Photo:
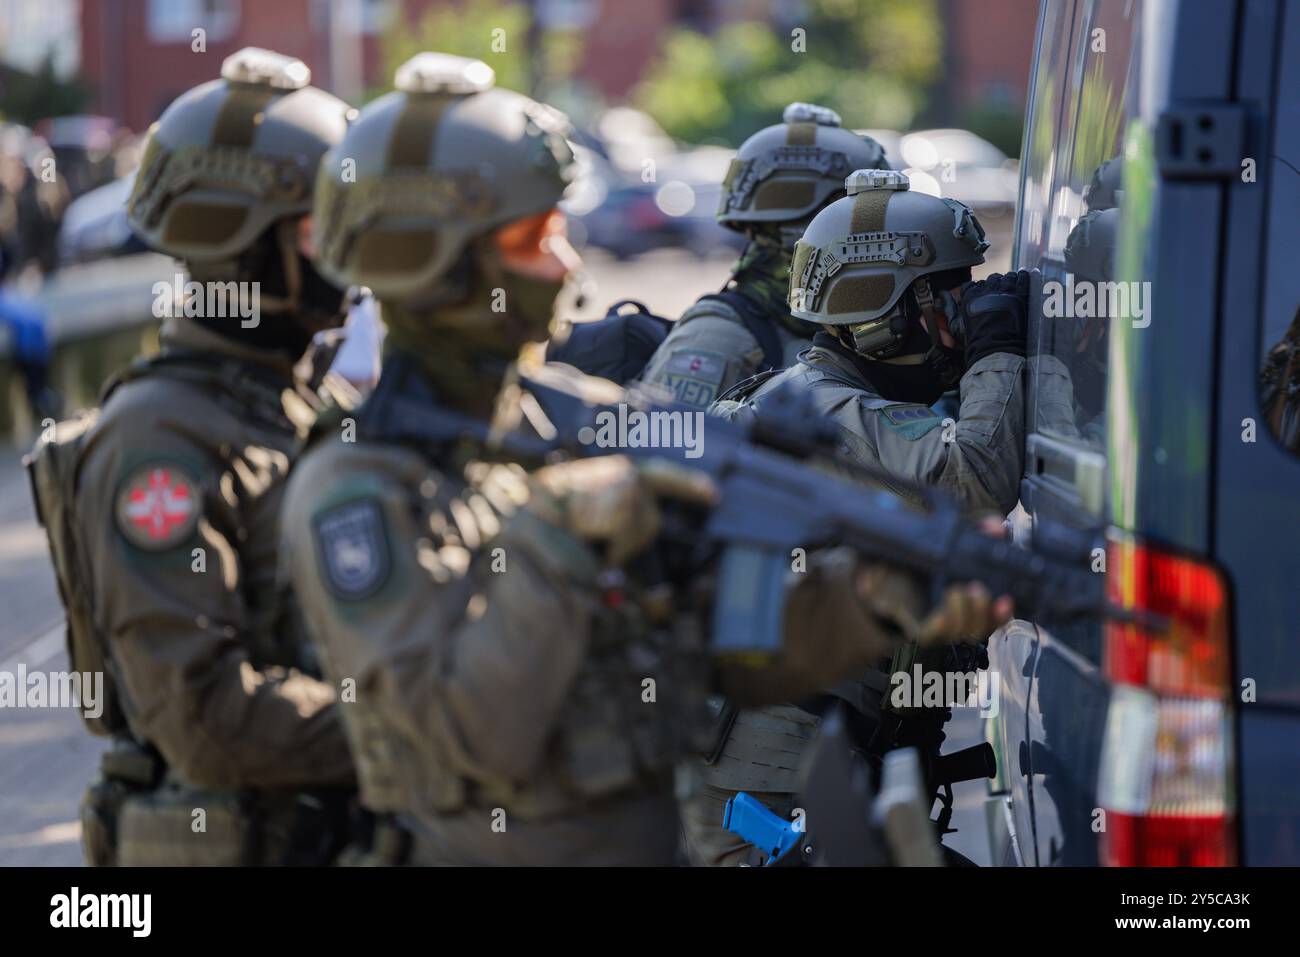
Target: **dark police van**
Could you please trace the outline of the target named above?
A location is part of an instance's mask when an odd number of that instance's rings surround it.
[[[1295,404],[1300,394],[1300,105],[1300,2],[1276,0],[1044,0],[1041,6],[1024,141],[1014,254],[1017,267],[1042,271],[1044,309],[1031,330],[1031,352],[1056,354],[1071,372],[1074,409],[1047,408],[1031,376],[1030,422],[1019,534],[1048,519],[1095,531],[1106,546],[1093,555],[1113,603],[1132,614],[1104,625],[1048,629],[1016,621],[990,641],[991,670],[1000,683],[1000,710],[985,726],[1000,766],[985,813],[995,862],[1034,865],[1300,864],[1300,463],[1295,440]]]

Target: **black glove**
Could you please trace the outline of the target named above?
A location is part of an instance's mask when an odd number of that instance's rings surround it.
[[[963,289],[958,320],[959,329],[954,331],[965,343],[966,367],[970,368],[978,360],[995,353],[1007,353],[1022,357],[1026,355],[1028,325],[1027,321],[1030,274],[1026,269],[1014,273],[990,275],[987,279],[968,283]]]

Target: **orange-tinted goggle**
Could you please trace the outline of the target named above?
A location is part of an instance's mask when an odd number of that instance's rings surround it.
[[[498,229],[496,233],[497,248],[507,260],[524,261],[543,258],[552,253],[550,241],[555,236],[563,237],[566,233],[566,222],[564,214],[555,208],[508,223]]]

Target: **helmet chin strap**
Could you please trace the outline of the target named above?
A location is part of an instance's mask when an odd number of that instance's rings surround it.
[[[273,314],[296,313],[300,308],[303,284],[301,266],[297,250],[297,220],[283,219],[275,225],[275,236],[276,244],[283,268],[286,286],[286,296],[259,296],[261,308]]]
[[[959,360],[953,355],[961,356],[959,352],[943,344],[941,336],[941,322],[945,317],[945,312],[935,295],[927,277],[923,277],[912,286],[912,289],[932,345],[922,360],[931,367],[948,388],[958,383],[964,371]]]

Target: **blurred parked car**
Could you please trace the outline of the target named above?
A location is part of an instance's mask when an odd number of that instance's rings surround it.
[[[85,193],[69,205],[63,219],[59,235],[59,258],[63,265],[146,251],[147,247],[132,233],[127,221],[125,206],[135,179],[135,172]]]
[[[892,165],[907,172],[912,181],[912,188],[936,195],[958,199],[986,216],[1012,212],[1015,206],[1019,177],[1017,161],[1008,158],[1000,149],[970,131],[958,129],[917,130],[900,136],[887,130],[864,130],[881,142]]]
[[[570,215],[570,239],[577,247],[592,246],[604,249],[620,259],[628,259],[658,248],[683,248],[703,256],[742,246],[744,238],[719,226],[714,219],[720,195],[720,185],[734,152],[718,147],[680,148],[641,112],[622,108],[609,111],[599,124],[600,136],[588,132],[576,142],[580,173],[563,206]],[[612,141],[604,138],[608,133],[617,137]]]

